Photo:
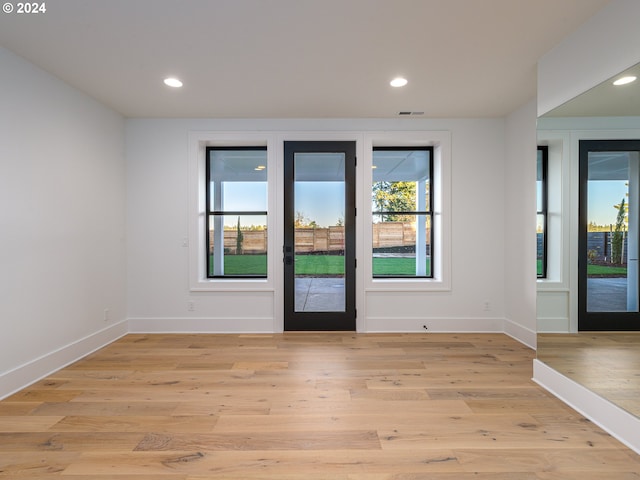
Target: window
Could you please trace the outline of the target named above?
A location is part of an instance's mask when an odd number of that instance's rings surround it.
[[[536,248],[537,252],[537,278],[546,278],[547,274],[547,182],[548,160],[548,146],[538,146],[537,153],[537,233]]]
[[[267,275],[267,147],[206,147],[206,225],[205,229],[206,241],[206,266],[207,278],[233,278],[252,277],[263,278]]]
[[[433,278],[433,207],[433,147],[373,147],[372,182],[372,236],[373,244],[372,273],[374,278]]]

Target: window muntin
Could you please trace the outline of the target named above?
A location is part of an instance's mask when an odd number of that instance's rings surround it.
[[[206,266],[207,278],[267,278],[267,147],[206,147]]]
[[[433,203],[433,147],[373,147],[372,179],[372,274],[374,278],[433,278]]]
[[[536,186],[537,208],[536,245],[537,271],[537,278],[546,278],[547,274],[547,183],[548,161],[548,146],[538,146],[537,153],[537,177]]]

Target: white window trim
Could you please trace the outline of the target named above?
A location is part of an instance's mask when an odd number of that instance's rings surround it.
[[[275,213],[276,209],[276,135],[263,133],[247,132],[189,132],[189,199],[188,224],[189,288],[191,292],[224,291],[274,291],[275,268],[273,250],[268,251],[267,260],[267,278],[248,279],[220,278],[207,278],[205,267],[206,250],[205,241],[205,231],[206,147],[211,146],[267,146],[267,180],[268,186],[267,239],[268,245],[275,245],[275,233],[278,226]]]
[[[570,144],[570,138],[568,134],[538,131],[538,145],[548,147],[547,180],[547,229],[545,233],[547,244],[546,270],[547,274],[545,278],[537,278],[538,290],[568,288],[568,277],[566,273],[569,269],[568,256],[561,254],[566,247],[565,242],[569,237],[569,222],[563,221],[567,211],[569,200],[568,196],[569,190],[565,185],[565,179],[569,178],[570,163],[563,158],[569,158]]]
[[[365,134],[364,147],[364,185],[370,191],[373,180],[372,168],[374,147],[419,147],[430,146],[434,148],[433,178],[434,192],[433,198],[434,264],[433,278],[372,278],[372,248],[373,242],[371,225],[372,211],[371,202],[364,202],[363,211],[368,226],[362,230],[364,244],[368,246],[364,258],[359,258],[359,268],[364,268],[365,292],[384,291],[417,291],[434,292],[451,290],[451,134],[447,131],[406,131],[404,132],[370,132]]]
[[[356,141],[358,162],[356,185],[358,214],[356,218],[358,271],[356,271],[358,288],[356,305],[362,304],[362,292],[393,291],[439,292],[451,290],[452,275],[451,262],[452,239],[451,232],[452,219],[451,212],[451,133],[447,131],[346,132],[270,132],[240,131],[219,132],[191,131],[189,135],[189,167],[188,238],[189,288],[191,292],[231,291],[269,291],[278,292],[282,277],[276,246],[281,244],[282,219],[278,208],[281,168],[281,145],[284,140],[315,139],[331,140],[348,138]],[[207,278],[205,268],[205,168],[206,146],[262,146],[267,146],[268,194],[268,250],[267,279]],[[363,195],[364,189],[370,191],[372,180],[373,146],[434,146],[434,192],[433,205],[434,251],[435,255],[433,278],[404,278],[382,279],[372,277],[372,232],[371,226],[372,211],[369,193]]]

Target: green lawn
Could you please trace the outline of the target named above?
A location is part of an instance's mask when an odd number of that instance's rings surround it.
[[[416,276],[416,262],[415,258],[395,257],[373,257],[373,276],[379,275],[383,276],[387,275],[406,276]],[[426,272],[430,274],[430,258],[426,258]]]
[[[344,257],[336,255],[296,255],[296,275],[344,275]],[[266,255],[226,255],[225,260],[225,274],[241,276],[246,275],[267,275],[267,262]],[[411,276],[415,275],[415,258],[387,257],[379,258],[375,257],[373,261],[373,275],[388,275]],[[430,272],[430,259],[427,257],[427,272]],[[213,264],[213,257],[210,257],[211,267]]]
[[[296,255],[296,275],[344,275],[344,257],[336,255]],[[225,275],[247,276],[263,276],[267,274],[267,260],[266,255],[226,255],[225,260]],[[400,257],[373,257],[373,275],[381,275],[411,276],[415,275],[415,259]],[[588,275],[601,276],[627,276],[627,267],[597,265],[589,264],[588,269]],[[427,257],[427,272],[430,272],[430,259]],[[541,264],[538,260],[538,272],[541,272]],[[213,257],[210,258],[211,264],[213,264]]]
[[[344,257],[336,255],[296,255],[295,273],[298,275],[344,275]]]
[[[587,267],[587,274],[590,275],[607,276],[605,275],[614,276],[618,276],[622,277],[627,275],[627,268],[618,266],[610,266],[589,264]]]
[[[225,255],[224,262],[225,275],[234,275],[241,276],[245,275],[250,276],[266,276],[267,272],[267,255]],[[213,255],[210,258],[210,270],[213,270]]]
[[[627,275],[627,268],[625,267],[612,266],[600,265],[589,264],[587,267],[587,272],[588,276],[617,276],[621,277]],[[537,272],[539,276],[542,271],[542,265],[541,260],[537,260]]]

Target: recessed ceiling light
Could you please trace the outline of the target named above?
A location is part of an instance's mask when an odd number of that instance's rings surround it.
[[[618,86],[627,84],[632,82],[636,80],[638,78],[635,76],[626,76],[620,78],[613,82],[614,85]]]
[[[176,78],[171,77],[164,79],[164,81],[165,85],[176,88],[178,88],[183,86],[183,84],[180,80]]]
[[[401,87],[405,86],[408,82],[407,79],[406,79],[402,77],[395,77],[390,83],[391,86],[396,87]]]

